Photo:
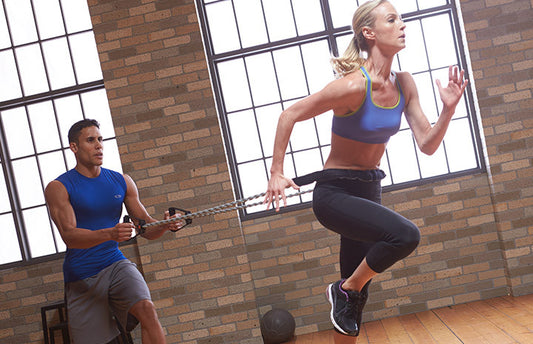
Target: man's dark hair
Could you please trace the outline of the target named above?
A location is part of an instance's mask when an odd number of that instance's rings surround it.
[[[69,143],[73,142],[78,144],[79,137],[82,129],[89,127],[96,126],[94,127],[100,128],[99,124],[96,120],[92,119],[84,119],[80,121],[79,121],[72,125],[70,129],[69,130],[68,135]]]

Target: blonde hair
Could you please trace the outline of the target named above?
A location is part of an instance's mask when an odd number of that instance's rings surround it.
[[[361,55],[361,52],[368,52],[368,45],[362,31],[363,27],[374,27],[375,19],[375,15],[372,14],[372,11],[383,3],[388,2],[388,0],[372,0],[366,2],[357,8],[353,16],[352,23],[353,36],[347,48],[341,57],[334,57],[331,59],[331,63],[338,77],[340,77],[357,70],[362,66],[367,59]]]

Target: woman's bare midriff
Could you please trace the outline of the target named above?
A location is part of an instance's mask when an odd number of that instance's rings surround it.
[[[331,150],[328,158],[324,166],[325,169],[342,169],[365,170],[370,170],[379,168],[381,159],[385,151],[386,143],[378,144],[371,144],[344,138],[332,133],[331,146]]]

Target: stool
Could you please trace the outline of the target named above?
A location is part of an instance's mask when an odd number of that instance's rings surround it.
[[[42,323],[43,327],[44,339],[44,344],[55,344],[55,331],[61,331],[63,343],[70,343],[70,339],[68,325],[66,303],[62,301],[57,303],[41,307]],[[119,335],[109,343],[124,344],[133,344],[132,335],[124,330],[116,318],[114,318],[120,331]],[[47,315],[46,312],[51,310],[57,310],[59,314],[59,323],[54,325],[48,325]]]
[[[41,307],[42,325],[43,326],[44,342],[46,344],[55,344],[55,332],[60,331],[62,335],[63,343],[70,343],[69,331],[68,330],[67,311],[65,302],[61,301],[54,304],[49,305]],[[47,317],[47,312],[52,310],[57,310],[59,317],[59,324],[49,325]]]
[[[128,332],[124,330],[119,321],[115,318],[116,323],[118,328],[120,332],[119,336],[118,336],[112,341],[109,343],[116,344],[133,344],[133,340],[131,334]]]

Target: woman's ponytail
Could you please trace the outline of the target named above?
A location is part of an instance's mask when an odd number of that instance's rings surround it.
[[[342,56],[338,57],[334,57],[330,60],[337,76],[340,77],[357,70],[365,63],[367,57],[363,56],[364,52],[368,53],[368,46],[362,31],[364,27],[374,27],[375,19],[374,15],[371,13],[375,8],[384,3],[388,0],[370,0],[358,7],[354,14],[352,21],[352,27],[354,34],[346,50]]]

